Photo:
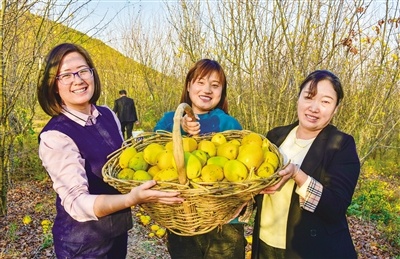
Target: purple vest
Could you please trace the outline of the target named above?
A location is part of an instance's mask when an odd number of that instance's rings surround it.
[[[97,121],[95,125],[87,126],[83,127],[62,114],[51,119],[42,131],[55,130],[62,132],[71,138],[77,146],[83,159],[85,159],[85,169],[88,180],[89,190],[89,194],[120,194],[118,191],[103,181],[102,176],[102,168],[106,161],[109,154],[121,147],[122,140],[113,116],[110,110],[104,107],[95,106],[101,114],[97,117]],[[132,218],[130,208],[125,209],[101,218],[97,221],[77,222],[65,211],[57,194],[56,204],[57,214],[54,222],[53,231],[53,235],[54,239],[70,242],[85,243],[112,238],[122,234],[132,228]]]

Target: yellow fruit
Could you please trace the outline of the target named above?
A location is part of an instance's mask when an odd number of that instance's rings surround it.
[[[267,149],[269,150],[270,144],[269,140],[265,138],[264,140],[263,138],[262,145],[261,147],[264,149],[262,150]]]
[[[206,163],[208,159],[208,155],[207,154],[205,151],[196,149],[197,150],[195,150],[191,153],[196,156],[200,161],[202,166],[204,166]]]
[[[155,235],[155,233],[152,232],[147,235],[151,238],[153,238]]]
[[[203,182],[202,178],[200,177],[192,179],[191,180],[196,183],[201,182]]]
[[[201,162],[200,161],[196,156],[189,152],[184,152],[185,167],[188,180],[189,179],[193,179],[199,177],[201,172],[202,166]]]
[[[205,151],[208,155],[210,157],[212,157],[216,155],[216,146],[211,141],[203,139],[198,143],[198,147],[197,149]]]
[[[176,169],[174,168],[166,168],[168,169],[163,169],[158,172],[158,174],[157,172],[153,178],[154,180],[159,181],[165,181],[169,182],[174,181],[178,179],[178,173]]]
[[[27,215],[26,214],[23,218],[23,220],[22,220],[24,225],[27,225],[31,223],[32,221],[32,220],[31,216]]]
[[[267,162],[274,166],[274,171],[278,168],[279,164],[279,159],[276,153],[269,151],[265,152],[264,153],[264,162]]]
[[[216,182],[221,181],[224,177],[224,175],[223,168],[217,165],[213,164],[209,164],[204,166],[201,171],[201,178],[202,178],[204,182]]]
[[[174,167],[175,161],[174,163],[174,158],[173,151],[167,150],[166,149],[160,152],[159,153],[157,157],[157,165],[160,169],[164,169],[172,167]]]
[[[241,162],[237,160],[230,160],[225,163],[225,164],[223,169],[225,178],[229,181],[232,182],[238,182],[242,181],[246,179],[248,175],[248,171],[246,166]]]
[[[145,147],[143,151],[144,155],[143,156],[146,162],[151,165],[156,165],[157,161],[157,157],[159,153],[160,152],[164,150],[166,148],[162,145],[157,143],[152,143]]]
[[[250,235],[248,236],[246,236],[245,239],[246,239],[247,243],[251,245],[252,243],[252,236]]]
[[[223,156],[216,156],[209,158],[207,161],[207,165],[212,164],[218,165],[219,166],[223,168],[226,162],[230,160],[229,159]]]
[[[151,217],[146,215],[141,215],[140,218],[141,223],[144,225],[148,225],[150,223],[151,219]]]
[[[236,158],[238,155],[238,150],[239,150],[238,146],[232,143],[223,143],[217,147],[217,156],[222,156],[227,158],[230,160],[236,159]]]
[[[128,167],[136,171],[139,170],[147,170],[148,166],[149,166],[147,162],[145,160],[143,156],[144,156],[144,153],[142,152],[138,152],[131,158],[128,164]]]
[[[155,166],[151,166],[147,171],[153,178],[155,174],[161,170],[157,165],[153,165]]]
[[[226,137],[221,133],[216,133],[216,134],[212,136],[211,141],[211,143],[212,141],[217,148],[218,146],[227,142]]]
[[[147,181],[152,179],[153,178],[147,171],[141,170],[137,170],[133,175],[132,180],[141,181]]]
[[[155,234],[156,234],[157,237],[161,238],[165,235],[166,231],[166,229],[162,228],[161,228],[157,230]]]
[[[237,160],[238,160],[245,164],[249,171],[252,168],[257,169],[261,164],[264,160],[264,155],[262,150],[261,145],[259,145],[254,143],[250,143],[248,144],[242,145],[239,150],[239,155],[238,153]]]
[[[190,137],[186,137],[182,139],[183,145],[183,150],[188,152],[192,152],[192,151],[196,150],[198,145],[196,140],[194,138]]]
[[[241,142],[237,139],[233,139],[227,142],[230,143],[237,145],[238,146],[242,145],[241,144]]]
[[[119,164],[121,168],[127,168],[128,166],[129,161],[137,152],[136,148],[132,146],[123,150],[120,155],[119,160]]]
[[[254,143],[260,146],[261,148],[263,141],[261,135],[258,134],[254,132],[252,132],[247,135],[244,136],[241,142],[242,146],[243,145],[251,143]]]
[[[149,228],[153,231],[156,231],[161,228],[159,226],[154,224],[155,225],[153,225]]]
[[[165,145],[165,149],[173,151],[173,142],[171,141],[167,142]]]
[[[257,170],[256,173],[259,177],[263,178],[267,178],[273,175],[275,171],[274,167],[268,162],[263,162]]]
[[[117,175],[118,180],[119,179],[130,180],[132,179],[135,172],[133,169],[127,168],[122,169]]]

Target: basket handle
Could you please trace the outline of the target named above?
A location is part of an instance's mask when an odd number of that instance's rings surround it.
[[[182,137],[181,132],[181,119],[184,112],[189,116],[194,119],[196,119],[193,112],[191,107],[186,103],[181,103],[177,108],[175,112],[174,119],[172,136],[173,144],[173,152],[178,173],[179,179],[180,184],[186,184],[187,181],[186,170],[184,162],[184,154]]]

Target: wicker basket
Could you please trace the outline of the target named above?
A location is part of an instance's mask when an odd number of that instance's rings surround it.
[[[118,173],[122,170],[118,163],[121,152],[126,148],[133,145],[138,151],[143,151],[145,147],[152,143],[165,144],[170,141],[173,141],[173,151],[179,175],[179,182],[159,182],[152,189],[167,191],[179,191],[185,200],[182,204],[167,205],[160,203],[146,203],[140,205],[157,223],[165,227],[175,234],[183,236],[191,236],[206,233],[228,222],[238,215],[242,207],[253,200],[253,197],[266,187],[276,184],[281,178],[276,174],[283,165],[283,158],[276,146],[270,143],[270,150],[276,153],[279,158],[279,166],[277,170],[270,178],[262,179],[255,179],[238,182],[196,183],[187,179],[185,171],[182,138],[180,131],[180,119],[184,112],[191,113],[191,108],[186,104],[180,104],[175,112],[173,133],[165,132],[145,132],[135,138],[125,141],[122,148],[111,154],[102,171],[104,180],[109,184],[123,193],[127,193],[134,187],[141,185],[144,182],[131,180],[122,180],[117,178]],[[231,130],[222,132],[228,141],[234,139],[241,139],[252,131],[244,130]],[[205,139],[210,140],[214,134],[193,137],[198,141]]]

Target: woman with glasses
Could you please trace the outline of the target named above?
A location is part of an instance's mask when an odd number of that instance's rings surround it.
[[[43,165],[49,174],[53,182],[53,187],[57,194],[56,203],[57,214],[54,221],[53,232],[54,245],[57,258],[125,258],[127,251],[127,232],[132,226],[131,206],[149,202],[158,202],[170,204],[183,202],[178,192],[165,192],[150,190],[157,182],[150,181],[132,189],[128,194],[122,194],[103,181],[101,170],[106,161],[108,155],[121,147],[123,139],[119,122],[115,115],[108,107],[95,105],[101,91],[101,86],[99,76],[89,55],[82,47],[72,44],[65,43],[57,46],[51,50],[46,59],[46,63],[38,85],[38,99],[42,109],[52,117],[39,135],[39,155]]]

